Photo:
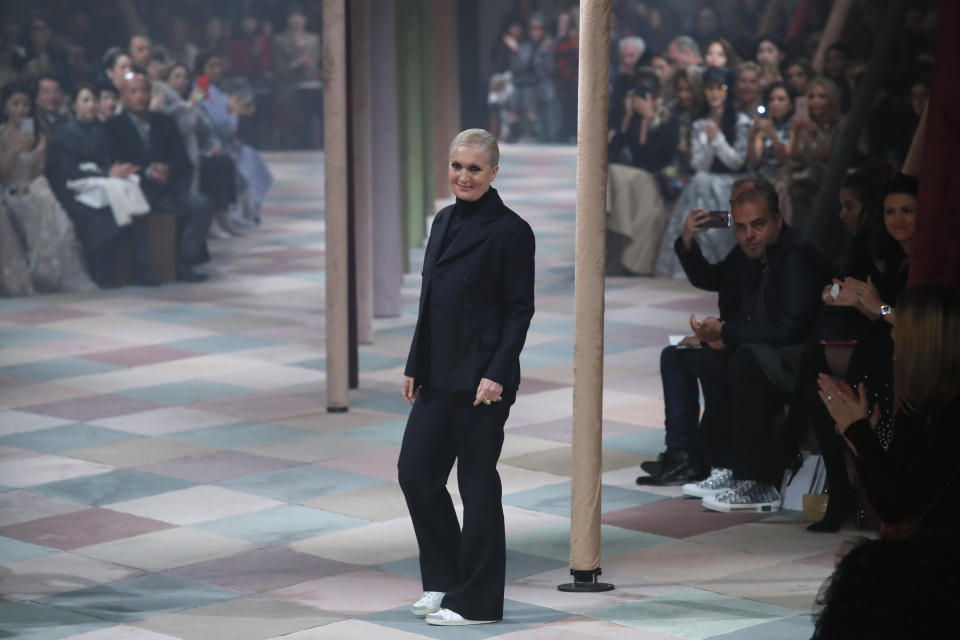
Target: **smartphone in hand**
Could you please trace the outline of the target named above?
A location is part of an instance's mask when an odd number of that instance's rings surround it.
[[[795,117],[807,120],[810,118],[809,107],[809,99],[805,96],[798,96],[795,101]]]
[[[703,226],[708,229],[713,228],[730,228],[731,224],[731,213],[727,211],[714,210],[716,211],[708,211],[708,218]]]
[[[35,129],[34,122],[33,118],[28,117],[21,120],[20,125],[20,133],[25,134],[33,134]]]

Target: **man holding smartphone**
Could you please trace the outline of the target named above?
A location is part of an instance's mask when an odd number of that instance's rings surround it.
[[[780,502],[778,487],[783,470],[775,450],[774,423],[786,397],[795,384],[794,375],[802,348],[812,331],[822,282],[832,267],[824,257],[781,218],[777,192],[766,180],[758,179],[740,182],[731,197],[732,227],[738,243],[720,263],[707,263],[693,237],[709,225],[710,213],[696,208],[689,215],[674,248],[692,285],[718,293],[719,318],[709,317],[699,321],[691,314],[691,329],[703,345],[698,375],[706,404],[705,416],[712,416],[705,437],[706,451],[712,470],[704,481],[684,485],[684,495],[702,498],[704,506],[717,511],[746,510],[766,512],[779,510]]]

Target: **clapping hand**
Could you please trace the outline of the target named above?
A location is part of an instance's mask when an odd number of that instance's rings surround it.
[[[836,383],[828,374],[820,373],[818,380],[819,389],[818,394],[827,410],[836,423],[837,429],[841,434],[845,434],[850,425],[868,416],[868,405],[867,390],[862,383],[858,385],[856,392],[845,382]],[[871,423],[875,425],[879,413],[879,409],[876,405]]]

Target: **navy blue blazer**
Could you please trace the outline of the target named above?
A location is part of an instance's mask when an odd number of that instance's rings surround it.
[[[414,378],[414,389],[429,384],[430,380],[443,380],[443,389],[475,391],[481,378],[487,378],[502,385],[505,390],[517,390],[520,380],[519,357],[534,310],[535,238],[529,224],[504,205],[495,189],[491,189],[441,256],[441,244],[455,205],[446,206],[435,216],[424,258],[418,320],[404,374]],[[431,358],[430,348],[444,349],[444,358]],[[429,318],[444,326],[431,336]],[[444,370],[430,372],[431,364],[439,360]]]

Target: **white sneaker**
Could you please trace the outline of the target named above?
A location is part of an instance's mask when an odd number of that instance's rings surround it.
[[[741,511],[754,511],[762,513],[779,512],[782,499],[780,493],[772,484],[751,480],[741,480],[734,483],[734,487],[716,495],[704,497],[702,503],[705,508],[720,512]]]
[[[725,468],[712,468],[709,476],[700,482],[683,484],[682,493],[686,496],[700,498],[715,495],[731,488],[733,483],[733,473],[731,469]]]
[[[421,617],[431,614],[440,610],[440,605],[445,594],[445,592],[426,591],[421,598],[411,606],[411,612],[415,615]]]
[[[460,626],[493,623],[497,620],[469,620],[464,618],[459,614],[447,608],[442,608],[435,612],[426,616],[426,622],[433,625],[450,626]]]

